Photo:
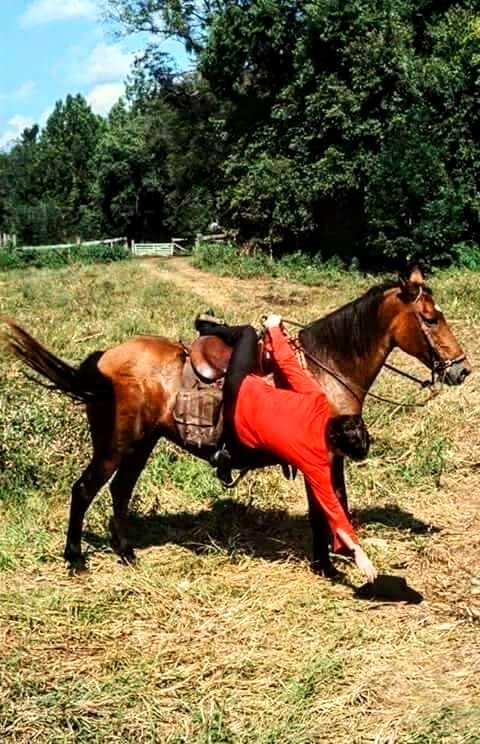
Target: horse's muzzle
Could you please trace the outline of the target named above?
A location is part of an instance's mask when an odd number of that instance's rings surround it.
[[[444,380],[446,384],[451,385],[459,385],[463,383],[467,376],[471,373],[472,370],[466,359],[453,363],[447,370],[445,374]]]

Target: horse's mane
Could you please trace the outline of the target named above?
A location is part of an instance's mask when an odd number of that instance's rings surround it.
[[[370,351],[377,337],[379,309],[383,301],[385,292],[396,287],[400,288],[400,283],[396,281],[389,281],[371,288],[364,295],[306,326],[300,333],[300,339],[305,348],[312,353],[316,352],[323,357],[327,354],[334,357],[362,357]]]

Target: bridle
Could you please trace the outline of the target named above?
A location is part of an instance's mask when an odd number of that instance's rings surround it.
[[[417,296],[412,302],[415,316],[421,331],[428,344],[430,357],[431,379],[423,380],[386,362],[382,365],[388,370],[419,384],[421,388],[430,388],[430,394],[425,401],[413,403],[400,402],[375,394],[356,384],[357,389],[362,393],[379,401],[392,405],[404,407],[424,407],[430,400],[438,395],[443,386],[447,372],[454,364],[464,361],[466,357],[462,354],[452,359],[445,360],[441,359],[436,347],[435,340],[429,326],[416,306],[425,292],[420,284]],[[340,373],[332,368],[305,349],[298,338],[294,342],[295,346],[304,356],[339,382],[361,403],[359,395],[353,390],[349,381]],[[306,327],[293,319],[283,318],[282,321],[302,329]],[[441,383],[440,387],[436,387],[437,382]]]
[[[431,328],[417,308],[415,307],[423,295],[424,291],[423,287],[419,286],[418,294],[413,302],[415,317],[428,344],[430,353],[430,359],[432,374],[432,378],[431,385],[435,384],[435,374],[442,384],[443,384],[447,371],[455,364],[464,361],[466,357],[462,354],[452,359],[445,360],[441,359],[438,353],[434,339],[432,335]]]

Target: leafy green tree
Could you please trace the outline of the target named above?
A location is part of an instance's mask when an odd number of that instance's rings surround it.
[[[381,0],[310,2],[275,2],[256,0],[226,4],[214,21],[200,59],[200,69],[226,107],[226,135],[232,148],[224,166],[226,187],[220,198],[224,218],[239,234],[273,250],[300,248],[378,265],[421,256],[440,263],[455,255],[455,244],[479,239],[478,204],[479,181],[474,163],[478,161],[479,71],[479,20],[475,3]]]
[[[190,74],[174,80],[169,85],[161,84],[155,94],[137,101],[136,106],[141,108],[144,116],[150,121],[150,141],[152,148],[163,155],[162,165],[165,182],[165,224],[169,231],[185,236],[191,236],[200,231],[204,231],[210,222],[216,218],[216,193],[221,190],[222,165],[225,158],[226,145],[224,135],[223,119],[216,100],[209,88],[197,74]]]
[[[91,184],[93,179],[92,158],[104,127],[102,119],[93,113],[83,96],[67,96],[66,101],[58,101],[47,122],[39,141],[43,171],[43,186],[45,197],[62,209],[54,231],[56,240],[71,239],[78,233],[82,237],[89,237],[88,232],[96,226],[89,207]]]
[[[18,234],[19,241],[26,244],[33,244],[73,240],[77,236],[88,237],[98,223],[92,214],[90,193],[93,176],[91,162],[103,124],[101,119],[93,114],[82,96],[68,96],[65,102],[58,102],[43,131],[37,125],[24,131],[10,152],[2,157],[0,175],[0,189],[3,193],[1,215],[1,228]]]
[[[51,230],[56,218],[57,208],[45,197],[42,180],[43,172],[39,139],[39,126],[35,126],[25,129],[10,152],[3,154],[0,162],[1,222],[1,229],[9,233],[16,233],[21,242],[30,243],[44,242]]]
[[[295,249],[377,267],[422,257],[435,264],[455,260],[480,241],[480,179],[477,166],[480,154],[480,17],[476,0],[181,0],[106,0],[107,11],[124,33],[147,31],[150,40],[129,81],[127,102],[116,106],[107,121],[95,116],[80,95],[58,103],[43,132],[27,129],[11,152],[0,156],[0,229],[15,229],[24,241],[57,240],[114,231],[138,238],[177,234],[192,235],[214,219],[231,229],[240,242],[248,242],[275,254]],[[178,76],[159,43],[167,36],[182,40],[197,60],[197,71]]]
[[[119,102],[113,109],[108,119],[108,123],[98,144],[93,160],[96,177],[93,189],[94,197],[101,212],[106,229],[136,239],[147,238],[162,230],[164,211],[164,181],[162,165],[163,153],[155,147],[150,139],[150,120],[140,112],[128,110],[124,102]]]
[[[214,20],[229,2],[224,0],[106,0],[105,4],[107,17],[118,25],[126,33],[146,32],[151,36],[163,39],[167,37],[174,37],[184,42],[188,51],[197,53],[202,49],[209,30]],[[155,53],[155,43],[149,46],[149,52]]]

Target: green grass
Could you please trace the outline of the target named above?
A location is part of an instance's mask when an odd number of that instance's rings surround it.
[[[357,601],[352,592],[360,580],[349,564],[339,563],[346,581],[333,585],[316,578],[307,568],[310,538],[301,478],[287,483],[276,469],[249,475],[234,492],[224,491],[207,466],[165,443],[158,446],[134,493],[131,529],[140,557],[138,568],[121,566],[109,545],[110,496],[105,488],[87,515],[84,539],[89,571],[70,577],[62,561],[70,488],[91,454],[84,410],[34,384],[3,350],[0,362],[0,739],[11,742],[161,742],[181,744],[298,744],[331,743],[425,744],[479,741],[478,637],[480,538],[478,526],[479,398],[475,374],[464,388],[446,389],[422,411],[392,409],[370,400],[365,413],[375,440],[369,460],[348,469],[352,505],[362,540],[384,573],[403,575],[427,599],[423,604],[408,606]],[[287,315],[311,320],[365,290],[375,280],[332,267],[309,287],[286,276],[240,279],[194,272],[188,260],[148,261],[17,269],[0,274],[0,314],[13,317],[61,357],[74,363],[139,331],[189,339],[194,314],[210,304],[229,319],[257,320],[266,307],[279,307]],[[480,296],[477,274],[449,270],[432,279],[435,295],[475,364],[479,338]],[[375,383],[378,393],[412,400],[416,394],[407,382],[385,374]],[[418,367],[398,358],[408,368]]]
[[[415,726],[415,730],[403,738],[403,744],[454,744],[477,744],[480,740],[480,706],[473,706],[467,709],[458,708],[447,705],[440,705],[437,713],[426,720],[420,719]]]
[[[311,257],[299,252],[287,255],[279,259],[273,259],[264,252],[258,252],[251,254],[247,254],[240,251],[233,244],[211,243],[205,243],[197,247],[193,255],[193,264],[198,268],[216,273],[222,276],[234,276],[240,278],[247,278],[267,276],[275,278],[285,278],[300,282],[306,285],[314,285],[326,282],[335,282],[341,280],[347,273],[341,263],[336,258],[325,262],[318,256]],[[350,272],[350,277],[360,276],[353,268]]]
[[[95,245],[86,245],[80,244],[72,248],[50,248],[46,246],[37,246],[33,248],[14,249],[16,248],[0,249],[0,271],[12,270],[18,268],[29,267],[44,268],[42,267],[56,268],[77,263],[89,264],[94,263],[107,263],[129,259],[131,255],[128,247],[122,244],[107,244],[99,243]]]

